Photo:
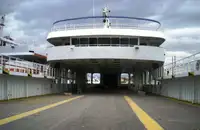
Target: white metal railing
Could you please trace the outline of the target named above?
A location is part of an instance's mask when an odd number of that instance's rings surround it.
[[[111,46],[116,47],[132,47],[136,45],[130,44],[126,43],[128,44],[78,44],[74,46],[79,47],[85,47],[98,46],[110,46],[113,47]]]
[[[27,61],[17,58],[8,56],[0,55],[0,72],[3,73],[3,71],[11,75],[17,75],[15,74],[24,75],[30,75],[34,77],[34,76],[47,77],[51,77],[51,78],[55,77],[55,69],[51,67],[48,65],[41,64]]]
[[[141,45],[133,44],[125,43],[127,44],[122,43],[124,44],[76,44],[75,47],[107,47],[105,46],[114,47],[128,47],[141,46],[146,46],[148,45]],[[151,45],[151,46],[149,44],[148,46],[153,47],[159,48],[163,48],[164,47],[159,47]]]
[[[54,31],[65,31],[69,30],[84,29],[94,29],[103,28],[104,26],[104,24],[102,23],[83,23],[81,24],[70,24],[58,25],[54,25],[51,29],[52,33]],[[123,23],[112,23],[110,28],[123,29],[134,29],[149,30],[157,30],[156,28],[151,25],[141,24],[137,24],[125,23],[121,24]]]
[[[162,76],[164,78],[175,77],[188,76],[189,73],[191,73],[195,75],[199,75],[200,73],[200,52],[195,54],[194,54],[190,56],[184,58],[173,62],[169,64],[164,65],[163,68],[164,66],[163,74],[156,77]]]

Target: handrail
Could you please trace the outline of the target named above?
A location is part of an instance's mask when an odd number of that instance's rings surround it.
[[[198,53],[195,53],[191,55],[180,59],[173,62],[178,62],[191,57],[196,55],[200,54],[200,52],[196,52]],[[173,63],[169,63],[164,66],[167,66],[172,64]]]
[[[4,55],[0,55],[0,64],[1,70],[8,71],[8,73],[13,72],[23,73],[29,75],[27,74],[36,75],[40,76],[39,75],[43,77],[47,76],[48,77],[53,77],[55,76],[52,71],[55,71],[54,68],[53,68],[48,65],[46,65],[38,63],[27,61],[17,58],[9,56]]]
[[[132,47],[137,45],[129,44],[78,44],[74,46],[77,47],[83,47],[88,46],[86,47],[99,46],[110,46],[113,47],[111,46],[117,47],[115,46],[122,47]]]
[[[82,24],[68,24],[60,25],[56,25],[51,28],[51,31],[65,31],[69,30],[84,29],[95,29],[102,28],[105,26],[101,23],[84,23]],[[150,26],[144,26],[146,25],[141,26],[133,24],[127,23],[113,23],[110,28],[114,28],[119,29],[117,28],[126,29],[132,29],[147,30],[152,30]]]
[[[112,18],[121,19],[132,19],[145,21],[154,22],[158,24],[159,24],[159,28],[161,25],[162,24],[158,21],[151,19],[137,17],[133,17],[123,16],[107,16],[107,18],[111,18],[112,20]],[[61,22],[67,21],[71,21],[85,19],[101,18],[104,18],[104,16],[88,16],[86,17],[80,17],[65,19],[56,21],[52,24],[54,25]]]
[[[200,73],[200,52],[199,52],[197,53],[196,53],[186,57],[173,62],[165,65],[157,70],[155,70],[155,72],[162,68],[163,69],[163,73],[162,75],[158,75],[164,78],[185,76],[189,76],[189,73],[195,75],[199,75]]]
[[[199,54],[200,54],[200,52],[198,52],[196,53],[191,55],[183,58],[175,61],[172,63],[172,62],[164,65],[164,66],[168,66],[173,64],[173,63],[177,64],[179,62],[183,61],[187,59],[193,58],[193,59],[188,61],[189,62],[196,59],[194,59],[195,57],[196,56]],[[199,58],[200,58],[200,57],[196,57]]]
[[[117,47],[128,47],[141,46],[146,46],[148,45],[142,45],[132,44],[124,43],[122,44],[77,44],[73,46],[78,47],[93,47],[98,46],[98,47],[100,46],[105,47],[103,46]],[[150,46],[148,47],[152,47],[163,48],[163,47],[158,46],[160,47],[156,46]]]
[[[108,16],[107,19],[108,17],[111,21],[111,27],[114,27],[112,26],[116,24],[114,23],[116,22],[112,22],[112,20],[134,20],[146,22],[150,23],[154,23],[158,26],[154,28],[156,29],[154,30],[158,30],[161,26],[161,23],[158,21],[151,19],[143,18],[135,17],[119,16]],[[105,18],[102,16],[89,16],[85,17],[80,17],[74,18],[64,19],[56,21],[53,23],[53,27],[58,26],[56,25],[64,22],[67,22],[68,24],[70,23],[72,25],[76,26],[79,24],[72,24],[73,22],[77,22],[79,20],[98,19]],[[118,25],[119,27],[120,24],[125,25],[126,25],[126,26],[131,24],[132,22],[133,24],[133,21],[127,24],[122,24],[122,22],[118,22],[116,25]],[[135,24],[134,27],[143,27],[141,26],[137,26],[140,24]],[[89,22],[94,24],[91,26],[90,27],[94,26],[95,22],[93,22],[91,21]],[[83,25],[86,22],[82,22]],[[102,23],[101,23],[102,25],[104,24]],[[142,22],[137,22],[140,23]]]

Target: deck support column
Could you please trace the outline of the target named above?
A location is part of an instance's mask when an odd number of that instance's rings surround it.
[[[140,37],[138,37],[138,44],[136,45],[140,45]]]
[[[134,75],[134,79],[136,91],[138,91],[142,89],[142,71],[135,71]]]
[[[151,85],[152,77],[152,72],[153,71],[149,70],[149,80],[148,78],[149,82],[148,80],[149,84],[150,85]]]
[[[91,73],[91,84],[93,84],[93,73]]]
[[[146,85],[146,79],[147,75],[145,70],[143,74],[144,76],[144,85]]]
[[[80,94],[85,90],[86,80],[86,73],[84,71],[78,70],[76,72],[76,79],[77,89],[77,93]]]

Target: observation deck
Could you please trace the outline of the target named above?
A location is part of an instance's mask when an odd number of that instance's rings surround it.
[[[75,38],[73,37],[80,38],[114,38],[114,37],[121,38],[135,38],[140,37],[142,41],[141,42],[147,41],[151,43],[152,42],[158,46],[162,44],[165,40],[164,35],[160,30],[160,26],[161,26],[160,22],[154,20],[141,18],[132,17],[116,16],[108,16],[109,20],[111,21],[111,25],[109,27],[105,27],[105,23],[101,23],[97,21],[102,21],[104,17],[102,16],[90,16],[88,17],[83,17],[67,19],[61,20],[54,22],[50,32],[48,35],[47,40],[52,44],[56,46],[61,44],[61,42],[69,42],[70,38]]]

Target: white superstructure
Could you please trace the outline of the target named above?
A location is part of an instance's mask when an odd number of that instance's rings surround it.
[[[103,16],[94,16],[74,18],[67,19],[61,20],[54,22],[53,26],[47,37],[47,41],[54,45],[54,46],[48,49],[48,53],[47,60],[51,65],[57,68],[64,68],[72,70],[72,72],[76,73],[77,83],[80,87],[85,77],[85,73],[89,72],[94,73],[101,73],[101,82],[106,86],[117,86],[119,79],[119,75],[124,72],[129,73],[129,75],[134,72],[134,84],[137,86],[141,86],[142,83],[147,76],[146,72],[150,73],[149,74],[149,80],[152,80],[153,72],[156,69],[162,66],[165,60],[164,49],[160,46],[165,40],[163,32],[159,30],[160,26],[161,26],[160,22],[154,20],[142,18],[119,16],[109,16],[110,11],[108,8],[104,8],[102,12],[103,12]],[[159,69],[161,74],[162,69]],[[113,82],[113,84],[108,82]],[[113,79],[109,79],[113,77]]]
[[[110,16],[109,17],[107,13],[102,16],[90,17],[75,18],[57,21],[52,28],[51,31],[48,35],[47,40],[55,46],[48,49],[48,61],[51,62],[57,61],[66,63],[70,67],[74,67],[77,65],[81,65],[86,67],[94,68],[98,70],[100,65],[104,65],[104,61],[108,61],[110,65],[114,67],[114,66],[118,65],[121,70],[128,68],[134,68],[151,69],[153,65],[156,68],[162,65],[164,61],[164,49],[160,45],[165,41],[164,34],[154,25],[158,24],[158,28],[160,26],[159,22],[153,20],[138,18],[130,17]],[[88,23],[88,20],[94,21],[93,19],[97,19],[95,21],[99,21],[99,23]],[[150,22],[146,24],[142,24],[143,21]],[[125,20],[129,21],[126,23],[124,23]],[[137,24],[133,22],[139,22]],[[83,23],[78,23],[80,21]]]

